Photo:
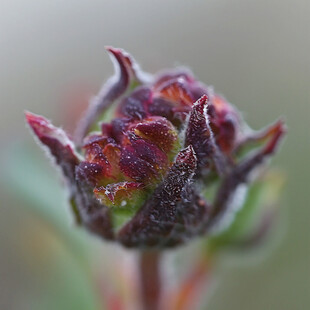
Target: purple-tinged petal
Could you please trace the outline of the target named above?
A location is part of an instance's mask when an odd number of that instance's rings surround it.
[[[50,121],[41,116],[26,112],[25,114],[27,122],[35,135],[43,145],[47,147],[49,151],[56,161],[56,162],[61,168],[64,174],[70,181],[74,181],[74,175],[75,167],[79,162],[78,158],[74,152],[74,147],[72,142],[63,130],[52,125]]]
[[[240,133],[240,129],[241,125],[240,122],[240,118],[235,108],[230,104],[222,97],[217,94],[210,92],[210,102],[208,110],[208,114],[210,118],[210,126],[213,132],[215,139],[216,143],[222,152],[226,154],[230,154],[235,147],[237,142],[237,138]]]
[[[139,84],[149,80],[149,76],[141,71],[139,67],[132,57],[128,53],[121,49],[110,47],[106,47],[107,51],[109,52],[115,68],[115,75],[107,81],[100,91],[97,97],[94,98],[84,116],[81,120],[77,128],[75,136],[75,140],[78,145],[81,145],[84,137],[91,128],[92,124],[95,123],[105,110],[113,104],[115,100],[119,99],[124,94],[128,87],[133,83]]]
[[[147,140],[141,138],[131,132],[128,133],[128,134],[131,145],[135,151],[138,157],[148,162],[157,169],[161,169],[161,165],[162,167],[166,166],[167,162],[167,158],[166,154],[159,149],[156,145]]]
[[[208,94],[209,91],[207,86],[200,82],[196,80],[191,71],[186,68],[182,68],[180,69],[176,69],[167,71],[160,74],[159,74],[154,83],[154,85],[156,89],[160,89],[163,85],[179,79],[183,81],[183,82],[186,86],[187,90],[191,95],[193,99],[191,103],[192,103],[197,100],[205,94]]]
[[[112,133],[112,124],[110,123],[101,123],[101,132],[103,136],[107,137],[111,137],[113,136]]]
[[[181,69],[177,69],[171,70],[164,72],[160,73],[156,79],[156,80],[154,83],[155,87],[157,87],[157,88],[168,82],[172,80],[175,80],[180,78],[187,82],[187,83],[191,83],[195,82],[195,80],[192,73],[189,69],[183,68]]]
[[[84,161],[79,164],[76,168],[76,170],[81,177],[85,180],[89,186],[98,186],[98,184],[101,184],[103,179],[104,179],[106,171],[106,167],[96,163],[92,163]]]
[[[146,106],[150,103],[151,97],[151,89],[148,87],[140,87],[135,90],[135,91],[131,93],[131,95],[124,98],[120,104],[119,112],[118,113],[122,116],[124,116],[134,120],[135,119],[141,120],[147,116]]]
[[[97,135],[93,135],[88,137],[83,147],[85,150],[85,160],[90,163],[94,163],[100,165],[102,168],[102,172],[106,179],[105,183],[116,178],[120,175],[119,163],[120,153],[120,148],[115,142],[113,138]],[[103,178],[101,181],[103,182]]]
[[[124,147],[121,154],[120,163],[120,167],[123,173],[132,179],[138,182],[147,183],[151,183],[157,180],[159,180],[161,176],[167,168],[168,164],[168,160],[167,155],[156,146],[156,145],[138,137],[132,133],[128,134],[130,143]]]
[[[156,88],[156,96],[166,99],[173,102],[177,104],[180,104],[186,106],[190,106],[193,104],[194,100],[188,88],[188,86],[183,78],[178,78],[176,79],[167,81],[167,82],[162,84],[157,90]]]
[[[204,95],[194,103],[188,122],[185,137],[185,145],[192,145],[195,151],[197,157],[198,165],[198,169],[209,168],[211,163],[214,162],[216,168],[219,173],[223,173],[226,169],[225,160],[221,153],[218,149],[215,143],[212,131],[209,125],[209,121],[207,111],[208,101],[208,97]]]
[[[219,138],[218,136],[217,142],[221,150],[226,153],[230,153],[233,149],[235,146],[237,134],[237,128],[236,123],[233,119],[226,116],[222,123],[221,124],[219,134]]]
[[[170,121],[174,118],[173,111],[173,106],[174,106],[172,102],[166,99],[158,97],[154,97],[151,103],[149,104],[148,109],[148,110],[151,115],[157,116],[161,116],[166,118],[170,120]]]
[[[187,148],[180,151],[173,166],[172,166],[163,182],[159,185],[152,195],[148,200],[141,208],[132,220],[121,229],[118,236],[120,242],[129,247],[135,246],[139,247],[150,246],[157,246],[164,245],[169,242],[169,235],[177,221],[177,203],[181,200],[182,192],[185,186],[191,181],[196,169],[196,157],[192,147],[188,146]]]
[[[129,178],[138,182],[146,182],[148,183],[154,180],[154,177],[157,177],[157,173],[155,169],[149,163],[142,159],[138,157],[135,151],[131,146],[126,146],[122,151],[120,161],[120,168],[123,173]]]
[[[91,146],[87,147],[85,155],[86,162],[87,161],[91,163],[95,163],[104,167],[105,167],[105,170],[109,169],[109,163],[106,157],[103,152],[103,147],[98,143],[92,143]]]
[[[127,118],[116,118],[112,120],[111,125],[111,132],[110,134],[113,139],[118,143],[121,144],[124,137],[125,132],[126,132],[130,122],[131,121]],[[106,124],[102,124],[103,127]],[[104,127],[101,129],[104,130]]]
[[[111,139],[105,135],[95,134],[92,135],[88,136],[84,139],[83,148],[86,149],[90,148],[94,144],[98,144],[102,146],[106,145],[107,143],[112,142],[108,140]]]
[[[150,141],[155,144],[163,151],[168,154],[175,151],[176,146],[178,138],[178,134],[174,127],[166,118],[153,116],[146,119],[142,122],[131,128],[137,136],[141,137]]]
[[[109,143],[104,147],[103,152],[107,159],[110,165],[110,169],[107,173],[107,176],[111,177],[113,179],[123,179],[119,164],[121,154],[121,150],[119,146],[115,144],[111,143]]]

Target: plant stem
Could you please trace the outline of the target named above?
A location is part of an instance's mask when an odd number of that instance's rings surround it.
[[[204,283],[207,279],[206,278],[209,270],[207,262],[201,261],[196,267],[192,272],[192,273],[186,280],[181,287],[175,302],[174,310],[184,310],[190,308],[193,304],[197,304],[197,300],[199,299],[199,295]]]
[[[168,304],[168,310],[183,310],[196,308],[200,301],[202,296],[199,296],[206,291],[204,291],[206,284],[209,284],[211,274],[210,274],[213,264],[213,258],[208,254],[202,254],[200,258],[196,263],[193,268],[188,275],[175,292],[171,294],[171,298]]]
[[[160,252],[154,251],[144,251],[141,253],[139,265],[140,269],[140,281],[141,287],[140,287],[142,306],[142,310],[159,310],[160,297],[161,293],[160,264]]]

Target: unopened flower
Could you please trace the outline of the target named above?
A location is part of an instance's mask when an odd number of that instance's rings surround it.
[[[115,63],[117,74],[109,80],[92,103],[79,125],[73,142],[62,129],[55,127],[43,117],[27,112],[26,119],[35,135],[49,151],[61,168],[66,179],[70,193],[70,200],[77,222],[101,237],[119,242],[128,247],[171,247],[185,242],[194,236],[210,234],[215,231],[225,230],[232,222],[237,209],[241,207],[253,174],[274,153],[285,131],[282,120],[259,132],[250,131],[234,106],[196,79],[189,71],[182,69],[169,70],[155,75],[150,75],[141,71],[131,56],[122,50],[109,47],[108,50]],[[203,194],[204,190],[215,186],[215,193],[210,201]],[[105,120],[107,113],[114,114],[109,121]]]

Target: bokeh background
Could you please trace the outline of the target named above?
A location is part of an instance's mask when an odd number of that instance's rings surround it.
[[[208,310],[239,309],[261,310],[306,309],[310,308],[310,183],[309,179],[310,139],[309,133],[310,113],[310,2],[306,0],[262,0],[258,1],[236,0],[175,1],[119,0],[114,1],[96,0],[37,1],[33,0],[0,0],[0,153],[0,309],[60,309],[97,309],[99,302],[93,284],[98,276],[92,268],[102,257],[106,257],[105,266],[109,264],[107,254],[112,257],[119,249],[105,245],[74,227],[66,203],[66,197],[59,177],[34,142],[24,124],[23,113],[25,109],[47,116],[57,125],[62,125],[70,132],[88,99],[99,90],[101,83],[112,74],[112,65],[104,49],[105,45],[122,47],[132,53],[145,70],[152,72],[180,64],[189,66],[200,79],[222,93],[243,112],[246,119],[253,128],[258,128],[283,115],[286,119],[289,131],[281,152],[272,163],[286,174],[287,181],[281,198],[280,215],[275,225],[270,249],[253,256],[225,255],[216,268],[216,284],[208,295]]]

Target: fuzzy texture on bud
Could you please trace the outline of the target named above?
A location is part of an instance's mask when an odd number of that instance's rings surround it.
[[[119,242],[128,247],[149,248],[164,248],[182,244],[194,236],[207,235],[219,230],[225,230],[233,220],[227,221],[227,215],[231,215],[237,199],[241,203],[240,188],[245,188],[252,180],[253,173],[274,153],[286,130],[281,120],[259,132],[250,131],[242,119],[236,108],[208,87],[197,80],[188,70],[180,69],[169,70],[152,76],[142,71],[130,55],[121,49],[107,48],[115,66],[116,74],[103,87],[99,94],[90,105],[78,126],[73,142],[62,129],[54,127],[47,119],[26,111],[26,119],[31,129],[42,145],[46,146],[62,170],[70,192],[71,204],[78,223],[103,238]],[[218,184],[212,201],[207,201],[201,190],[213,185]],[[102,121],[107,111],[113,111],[113,117],[107,122]],[[244,152],[250,147],[251,151]]]

